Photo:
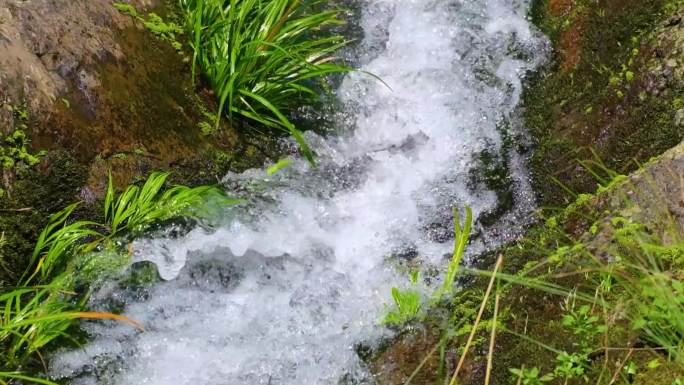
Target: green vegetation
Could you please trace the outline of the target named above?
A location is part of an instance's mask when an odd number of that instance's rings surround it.
[[[613,0],[597,2],[590,0],[536,0],[532,2],[531,18],[552,41],[555,50],[550,63],[530,79],[523,96],[525,123],[537,145],[531,162],[536,189],[541,196],[543,206],[562,206],[574,200],[566,188],[578,193],[592,193],[596,187],[596,180],[576,161],[593,162],[597,156],[610,167],[625,174],[636,169],[637,165],[675,145],[684,138],[681,127],[675,120],[676,105],[684,93],[684,83],[668,73],[668,63],[674,59],[674,67],[680,66],[678,31],[662,26],[681,5],[681,0]]]
[[[11,379],[24,379],[39,383],[51,383],[40,379],[29,379],[17,370],[35,367],[42,361],[41,351],[58,339],[70,339],[68,330],[77,319],[87,318],[110,319],[127,322],[142,330],[142,325],[121,315],[83,311],[83,307],[88,296],[83,291],[83,286],[102,276],[107,267],[117,268],[124,265],[130,251],[120,239],[142,233],[155,224],[165,221],[183,218],[202,218],[206,212],[201,209],[208,204],[230,204],[238,202],[230,199],[219,189],[207,186],[192,188],[181,186],[164,189],[169,173],[153,173],[142,186],[130,186],[119,194],[115,193],[111,176],[104,204],[104,223],[73,219],[73,214],[79,203],[73,204],[53,215],[39,236],[30,259],[30,266],[16,286],[0,295],[0,358],[0,378]],[[120,262],[106,265],[101,262],[109,258]]]
[[[509,261],[501,271],[501,256],[493,272],[464,267],[458,268],[455,275],[468,285],[421,310],[427,317],[399,317],[398,322],[420,322],[430,338],[419,352],[419,360],[408,356],[400,368],[404,384],[463,383],[482,383],[484,377],[497,384],[638,384],[671,385],[684,380],[684,230],[676,219],[665,210],[650,209],[646,224],[626,214],[641,213],[631,192],[652,184],[644,171],[640,184],[608,170],[603,170],[613,178],[602,177],[597,195],[579,194],[575,202],[531,230],[525,238],[496,252]],[[653,193],[644,191],[653,207],[667,205]],[[468,373],[461,368],[469,366],[484,367],[483,372]],[[402,314],[400,303],[405,307],[412,302],[399,298],[395,314]],[[455,244],[455,251],[463,238],[464,225]],[[620,202],[618,206],[606,206],[607,202]],[[379,355],[393,354],[391,347]],[[408,337],[414,328],[406,328]]]
[[[146,29],[162,40],[169,42],[179,53],[182,49],[182,44],[176,38],[183,33],[183,29],[175,23],[171,22],[165,22],[160,16],[153,12],[148,13],[146,17],[141,16],[135,7],[129,4],[117,2],[113,4],[116,9],[123,13],[135,18],[141,22]]]
[[[584,378],[595,384],[631,383],[634,376],[659,370],[667,375],[653,383],[670,385],[684,372],[683,285],[678,273],[683,266],[684,246],[681,229],[674,227],[667,229],[667,235],[657,235],[647,226],[622,217],[611,216],[601,230],[610,233],[609,241],[592,247],[575,247],[562,264],[549,268],[549,259],[530,264],[527,269],[515,276],[506,276],[502,278],[516,285],[522,285],[539,291],[539,295],[552,295],[547,300],[564,297],[560,324],[562,329],[554,328],[555,320],[546,326],[541,325],[532,333],[511,332],[526,343],[530,343],[549,353],[544,363],[537,354],[532,362],[518,357],[524,364],[535,365],[536,373],[540,373],[536,365],[544,365],[550,371],[539,378],[560,379],[565,385],[569,380]],[[550,338],[543,328],[554,329],[559,335]],[[574,286],[565,286],[567,280],[561,277],[575,277]],[[520,370],[515,370],[516,376],[526,378]],[[635,346],[635,341],[642,341],[643,347]]]
[[[15,173],[17,166],[31,167],[39,163],[40,157],[45,153],[31,154],[28,149],[29,140],[25,131],[28,129],[28,121],[29,115],[27,109],[14,105],[11,107],[16,123],[12,132],[4,136],[0,132],[0,173],[3,177],[0,183],[0,199],[5,195],[6,191],[12,187],[5,184],[10,183],[11,175]]]
[[[519,369],[510,369],[511,373],[515,375],[519,383],[523,385],[542,385],[554,379],[554,377],[548,374],[544,375],[540,375],[539,369],[535,367],[527,369],[523,367]]]
[[[388,325],[401,325],[417,317],[422,307],[422,300],[420,291],[414,288],[406,289],[400,289],[394,286],[391,291],[392,297],[394,302],[394,306],[388,310],[382,322]],[[420,275],[419,271],[415,270],[411,272],[410,279],[411,285],[415,287],[418,285]]]
[[[431,294],[431,301],[433,305],[452,294],[456,277],[469,239],[472,220],[472,211],[470,207],[466,207],[466,215],[463,225],[460,221],[459,212],[457,208],[453,209],[455,242],[451,260],[450,261],[443,281],[441,286]],[[389,309],[383,320],[384,324],[399,326],[408,322],[414,320],[418,317],[423,306],[421,295],[417,289],[407,289],[403,290],[395,287],[392,290],[392,296],[394,303],[394,307]],[[417,270],[411,271],[410,280],[412,285],[417,287],[419,280],[420,272]]]
[[[32,167],[16,167],[12,170],[11,193],[0,199],[0,233],[4,234],[5,241],[0,246],[0,291],[16,284],[28,266],[29,257],[33,251],[37,236],[47,224],[51,214],[61,210],[75,200],[80,188],[85,184],[87,170],[68,154],[61,151],[52,151],[42,158],[39,165]],[[87,204],[79,206],[78,215],[85,215],[92,207]],[[88,217],[98,218],[99,208],[96,214]]]
[[[314,105],[320,102],[320,90],[326,90],[325,75],[349,72],[351,68],[335,63],[334,52],[348,43],[340,36],[328,33],[325,29],[343,23],[339,18],[341,11],[337,9],[322,9],[323,1],[274,0],[265,1],[253,0],[180,0],[186,19],[186,29],[190,36],[190,42],[193,52],[192,68],[194,73],[198,67],[219,99],[219,115],[225,115],[233,124],[236,116],[272,129],[283,130],[292,135],[309,161],[313,162],[313,156],[301,133],[288,118],[288,114],[303,105]]]
[[[452,293],[457,271],[461,264],[465,249],[465,247],[470,237],[472,220],[472,211],[470,207],[466,206],[466,217],[463,226],[461,226],[458,210],[457,208],[453,208],[454,226],[454,234],[455,242],[454,249],[441,290],[438,291],[437,295],[437,299],[440,299],[443,295]]]
[[[281,170],[290,166],[292,162],[291,160],[287,159],[282,159],[277,162],[271,166],[267,168],[266,172],[268,175],[272,175],[277,173]]]
[[[382,322],[389,325],[400,325],[412,319],[418,315],[421,307],[421,293],[413,289],[402,290],[395,287],[391,289],[395,307],[388,312]]]
[[[39,157],[30,153],[27,148],[27,145],[29,141],[24,131],[20,130],[16,130],[3,138],[0,134],[0,160],[0,171],[5,172],[11,172],[19,163],[29,167],[36,165],[39,161]],[[5,190],[0,187],[0,199],[4,194]],[[9,186],[5,186],[7,189]]]

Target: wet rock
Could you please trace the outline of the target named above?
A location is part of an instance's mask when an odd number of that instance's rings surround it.
[[[636,222],[648,225],[653,229],[662,233],[666,232],[672,224],[684,230],[684,141],[677,146],[666,152],[658,159],[642,169],[631,175],[628,179],[596,198],[596,205]]]
[[[10,132],[16,124],[12,108],[19,105],[29,113],[29,134],[36,149],[47,150],[66,149],[76,156],[80,163],[89,166],[89,184],[96,196],[102,194],[106,172],[113,168],[116,183],[121,185],[154,169],[201,167],[199,159],[207,153],[233,150],[237,142],[237,135],[227,127],[215,136],[204,136],[198,126],[205,119],[203,111],[215,109],[211,95],[199,96],[193,83],[187,58],[180,54],[168,43],[158,39],[132,18],[117,11],[110,0],[96,0],[81,2],[65,0],[35,1],[7,0],[0,4],[0,128]],[[167,4],[160,0],[132,0],[131,4],[142,13],[154,11],[163,15]]]
[[[680,109],[676,111],[675,116],[675,124],[680,127],[684,127],[684,109]]]
[[[99,0],[83,3],[70,1],[30,2],[9,0],[0,6],[0,67],[2,71],[0,77],[0,95],[5,103],[12,102],[25,101],[32,112],[41,118],[48,114],[52,106],[59,96],[69,90],[70,77],[77,76],[92,80],[97,79],[98,75],[93,67],[98,61],[107,57],[120,60],[126,58],[116,35],[123,29],[132,26],[132,21],[114,10],[109,1]]]
[[[187,53],[177,52],[170,43],[157,38],[139,22],[115,9],[111,0],[56,0],[44,1],[0,0],[0,134],[7,134],[16,129],[23,129],[30,139],[30,153],[37,154],[43,149],[47,153],[35,167],[27,170],[1,170],[0,188],[13,192],[0,199],[0,231],[7,243],[0,248],[0,287],[14,283],[26,267],[35,240],[51,214],[76,201],[84,201],[77,215],[81,218],[98,220],[102,214],[99,202],[107,186],[107,174],[111,169],[116,186],[122,186],[143,178],[155,170],[175,170],[171,182],[185,184],[214,183],[239,159],[239,167],[254,167],[265,159],[262,155],[247,155],[249,146],[227,124],[215,135],[204,135],[198,125],[206,120],[205,112],[216,110],[213,95],[193,83]],[[164,17],[168,11],[165,0],[127,0],[142,13],[154,11]]]
[[[598,160],[605,167],[624,173],[636,170],[636,162],[644,163],[680,142],[684,137],[680,119],[675,119],[675,111],[681,108],[681,96],[684,89],[684,27],[684,5],[663,7],[661,3],[629,0],[597,2],[590,5],[575,0],[533,1],[534,18],[541,29],[548,34],[556,49],[553,66],[531,80],[524,96],[526,124],[537,144],[531,163],[533,183],[539,195],[542,206],[569,204],[576,193],[592,193],[597,188],[596,177],[586,168]]]

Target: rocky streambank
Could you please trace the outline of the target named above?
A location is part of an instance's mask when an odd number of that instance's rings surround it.
[[[0,146],[2,182],[0,188],[0,287],[12,283],[23,270],[34,241],[50,214],[77,200],[85,201],[80,215],[91,218],[88,205],[102,197],[110,169],[117,185],[122,186],[144,177],[154,170],[174,170],[173,181],[189,184],[214,183],[230,169],[242,170],[250,165],[261,164],[266,156],[263,149],[273,145],[268,139],[239,134],[226,124],[207,133],[207,127],[213,127],[216,107],[212,94],[201,86],[201,79],[192,79],[188,55],[174,43],[185,40],[181,32],[170,38],[157,35],[141,21],[116,9],[110,0],[78,1],[35,1],[9,0],[0,3]],[[161,0],[136,0],[129,3],[143,15],[154,13],[162,23],[175,21],[174,6]]]
[[[684,72],[684,6],[681,1],[601,0],[534,0],[529,16],[550,41],[554,49],[545,68],[529,75],[521,112],[534,144],[529,164],[539,205],[539,220],[522,239],[480,257],[479,267],[491,268],[498,254],[504,257],[507,273],[515,274],[544,261],[554,260],[544,276],[559,276],[551,282],[572,289],[593,284],[572,272],[581,263],[572,260],[580,249],[608,258],[616,239],[616,222],[642,224],[663,246],[672,245],[684,231],[684,138]],[[403,330],[398,337],[367,356],[379,384],[442,384],[446,373],[452,373],[464,347],[489,279],[475,278],[463,281],[463,289],[450,300],[432,308],[425,319]],[[562,321],[568,310],[568,297],[512,284],[503,291],[498,322],[518,335],[502,332],[497,336],[491,382],[497,384],[517,383],[510,369],[536,368],[536,378],[524,381],[538,381],[546,373],[557,373],[558,352],[577,350],[577,336],[568,331]],[[576,379],[545,379],[551,383],[584,383],[582,377],[598,382],[601,370],[621,378],[622,366],[633,364],[632,383],[670,385],[682,375],[682,369],[648,347],[623,317],[610,320],[605,342],[616,349],[607,354],[596,353]],[[490,296],[478,334],[459,375],[459,384],[482,384],[487,370],[487,347],[495,303]],[[679,274],[676,265],[668,274]]]

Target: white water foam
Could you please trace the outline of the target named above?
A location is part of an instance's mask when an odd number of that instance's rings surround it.
[[[251,195],[249,207],[225,209],[224,227],[210,231],[198,228],[183,236],[136,241],[136,261],[153,261],[165,281],[136,296],[112,283],[93,296],[93,308],[114,302],[124,305],[124,314],[143,323],[147,331],[140,333],[125,325],[107,322],[83,323],[92,340],[81,348],[61,352],[51,359],[52,376],[69,379],[74,384],[232,385],[237,384],[339,384],[342,377],[362,381],[368,374],[354,347],[360,342],[371,343],[389,332],[379,324],[384,304],[390,303],[390,288],[407,281],[388,260],[391,254],[418,255],[427,262],[443,266],[452,246],[448,234],[452,204],[471,204],[476,216],[497,207],[496,192],[469,188],[469,175],[481,150],[502,151],[501,128],[507,120],[509,127],[521,94],[521,77],[541,61],[543,42],[526,21],[527,0],[370,0],[363,2],[365,39],[359,56],[364,70],[380,76],[392,89],[363,74],[348,75],[336,94],[353,118],[339,136],[330,139],[307,134],[318,155],[319,168],[314,170],[298,158],[291,167],[272,177],[257,169],[225,177],[226,187]],[[518,190],[516,207],[508,214],[511,221],[531,210],[524,174],[512,159],[512,180]]]

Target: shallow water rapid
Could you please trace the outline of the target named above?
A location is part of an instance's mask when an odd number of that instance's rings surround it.
[[[516,118],[524,75],[543,60],[545,43],[526,19],[528,3],[524,0],[370,0],[360,2],[362,18],[357,21],[365,34],[355,53],[361,69],[381,77],[386,85],[361,72],[347,75],[335,93],[344,112],[329,118],[337,123],[337,134],[324,137],[307,132],[307,138],[317,154],[318,168],[314,169],[296,155],[291,166],[271,175],[260,169],[225,176],[225,187],[249,200],[248,205],[217,210],[221,225],[211,229],[199,227],[185,234],[135,241],[135,261],[152,261],[164,280],[141,293],[126,290],[116,283],[105,284],[90,302],[94,309],[116,302],[126,315],[144,324],[147,331],[140,333],[127,325],[103,321],[82,323],[91,338],[82,348],[61,351],[53,357],[50,370],[54,378],[67,378],[74,384],[220,385],[365,383],[371,376],[356,351],[359,343],[370,346],[392,333],[379,323],[391,299],[390,289],[409,281],[396,264],[407,260],[443,268],[452,247],[451,207],[469,204],[477,218],[501,208],[500,194],[475,181],[484,151],[505,160],[514,201],[488,228],[479,224],[471,253],[513,236],[534,208],[521,156],[508,144],[522,133]]]

